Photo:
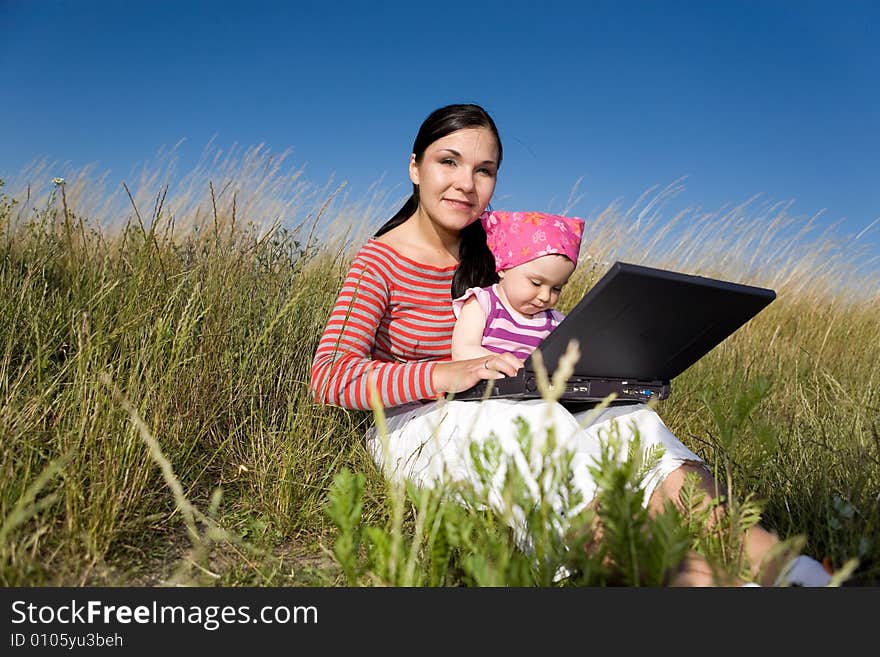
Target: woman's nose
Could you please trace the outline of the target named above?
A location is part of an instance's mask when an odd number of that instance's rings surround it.
[[[458,168],[455,184],[461,190],[467,192],[472,191],[475,187],[473,176],[472,172],[464,166]]]

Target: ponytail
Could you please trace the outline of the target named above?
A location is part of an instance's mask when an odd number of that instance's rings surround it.
[[[498,282],[499,278],[495,269],[495,260],[487,244],[487,236],[479,218],[461,231],[461,241],[459,247],[459,255],[460,263],[453,277],[451,288],[452,299],[462,296],[469,287],[485,287]]]

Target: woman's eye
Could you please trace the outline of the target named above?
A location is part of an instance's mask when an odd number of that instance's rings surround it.
[[[441,164],[448,165],[455,165],[456,163],[453,159],[449,158],[444,158],[446,159],[440,160]]]
[[[476,171],[479,173],[489,176],[494,176],[494,172],[492,170],[485,168],[481,168]]]
[[[552,291],[558,294],[559,293],[561,293],[562,289],[562,287],[554,287],[553,286]]]

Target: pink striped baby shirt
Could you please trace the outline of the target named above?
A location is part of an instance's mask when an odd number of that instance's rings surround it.
[[[522,360],[526,359],[540,343],[563,319],[564,315],[552,308],[529,317],[513,312],[503,303],[498,294],[497,284],[483,288],[469,288],[464,295],[453,301],[454,311],[456,315],[465,301],[472,296],[476,297],[486,315],[486,323],[481,344],[487,350],[497,353],[511,352]]]

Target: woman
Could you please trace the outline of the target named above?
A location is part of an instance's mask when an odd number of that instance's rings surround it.
[[[488,112],[476,105],[451,105],[434,110],[423,123],[415,139],[408,168],[414,191],[406,203],[357,253],[318,345],[312,369],[311,391],[316,402],[356,409],[370,409],[374,390],[387,412],[387,442],[371,430],[367,439],[370,453],[387,476],[429,485],[443,478],[474,480],[467,456],[470,442],[482,440],[494,431],[503,449],[523,471],[528,469],[528,460],[515,439],[514,420],[523,416],[533,429],[551,426],[574,454],[575,482],[588,503],[597,491],[587,467],[599,451],[599,439],[615,420],[621,429],[638,430],[643,447],[662,446],[663,455],[643,481],[649,511],[660,511],[669,499],[677,503],[687,473],[698,475],[709,502],[718,489],[704,463],[672,434],[653,410],[643,405],[613,406],[597,412],[571,413],[559,404],[548,405],[543,400],[436,401],[446,393],[460,392],[483,380],[515,375],[523,362],[510,353],[450,361],[450,344],[455,319],[450,302],[470,288],[487,286],[498,281],[479,217],[491,201],[503,152],[498,130]],[[744,548],[754,575],[764,583],[774,583],[782,570],[765,558],[778,543],[777,537],[757,525],[746,534]],[[785,568],[789,582],[823,586],[830,578],[815,560],[801,556]],[[712,585],[711,573],[698,558],[687,559],[680,583]]]

